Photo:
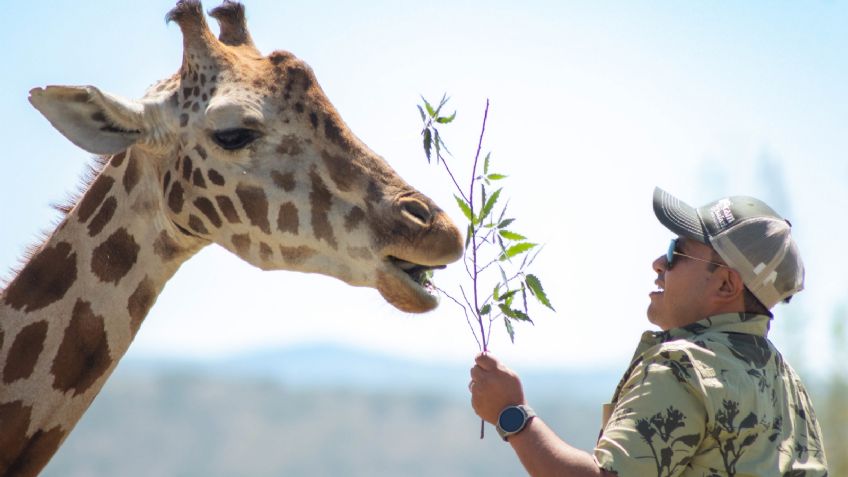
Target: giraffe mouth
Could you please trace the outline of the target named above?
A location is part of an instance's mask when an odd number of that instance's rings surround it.
[[[423,313],[432,310],[438,306],[439,301],[437,293],[437,289],[432,280],[433,270],[445,268],[445,265],[424,265],[397,258],[393,256],[387,256],[384,262],[385,266],[377,272],[377,280],[375,286],[384,298],[392,305],[402,311],[413,313]]]
[[[402,271],[409,279],[422,288],[428,293],[432,295],[436,294],[436,288],[432,280],[434,270],[445,269],[446,265],[433,266],[429,266],[418,264],[390,256],[388,261]]]

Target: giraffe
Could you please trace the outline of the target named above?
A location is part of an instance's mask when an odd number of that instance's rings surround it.
[[[388,303],[405,312],[426,312],[438,305],[428,273],[458,259],[464,250],[463,236],[443,210],[400,178],[384,160],[353,135],[321,89],[310,67],[287,51],[275,51],[264,57],[254,44],[246,25],[243,5],[229,0],[208,12],[221,26],[217,39],[210,31],[199,0],[180,0],[165,18],[178,24],[183,36],[182,65],[176,74],[151,85],[140,100],[128,100],[89,86],[49,86],[30,90],[30,102],[62,134],[79,147],[100,157],[91,181],[50,236],[35,249],[0,294],[0,475],[35,475],[44,467],[91,403],[127,349],[160,292],[183,263],[208,244],[217,244],[263,270],[288,270],[328,275],[355,286],[376,288]]]

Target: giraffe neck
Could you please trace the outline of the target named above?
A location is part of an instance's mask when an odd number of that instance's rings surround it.
[[[55,451],[88,407],[128,348],[145,316],[168,280],[203,244],[174,228],[164,215],[156,164],[131,150],[114,156],[51,236],[34,254],[0,295],[0,459],[0,475],[25,475],[37,473]]]

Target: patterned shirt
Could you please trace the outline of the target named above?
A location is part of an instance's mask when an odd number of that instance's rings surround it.
[[[666,331],[644,333],[630,366],[616,390],[611,405],[612,413],[605,421],[594,454],[599,466],[622,477],[658,476],[714,477],[771,476],[798,477],[827,476],[827,468],[820,428],[807,392],[800,379],[767,338],[770,316],[731,313],[714,316],[685,327]]]

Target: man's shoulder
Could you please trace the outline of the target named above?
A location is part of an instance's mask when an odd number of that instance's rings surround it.
[[[725,333],[705,333],[694,336],[669,340],[659,344],[645,351],[642,356],[643,362],[647,368],[658,366],[669,368],[677,375],[700,381],[709,381],[738,372],[745,374],[748,367],[746,363],[758,359],[760,355],[747,349],[740,350],[734,347],[733,342]]]

